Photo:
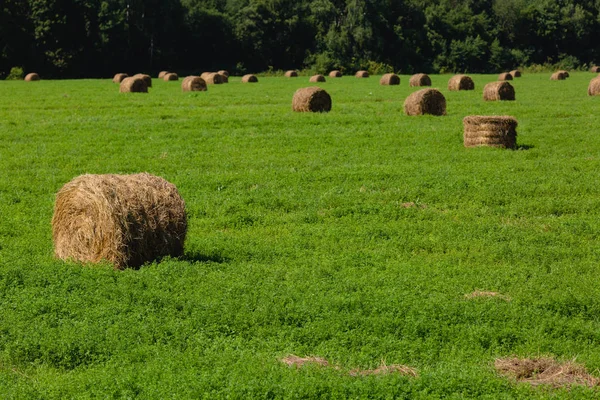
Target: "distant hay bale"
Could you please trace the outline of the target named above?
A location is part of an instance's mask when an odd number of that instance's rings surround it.
[[[483,92],[483,100],[488,101],[509,100],[507,101],[515,100],[515,91],[513,86],[509,82],[505,81],[498,81],[494,82],[491,82],[485,85]]]
[[[201,77],[205,80],[207,84],[222,84],[223,82],[223,78],[220,74],[216,73],[212,72],[214,73],[207,73],[202,75]]]
[[[557,72],[560,72],[564,74],[566,78],[569,78],[570,76],[568,71],[564,70],[560,70]]]
[[[330,112],[332,105],[331,96],[323,89],[318,87],[308,87],[306,88],[301,88],[296,91],[293,97],[292,106],[293,111],[300,112]]]
[[[145,173],[130,175],[81,175],[63,186],[57,194],[52,221],[52,229],[55,254],[59,259],[96,263],[106,260],[112,263],[116,269],[135,268],[164,256],[182,256],[187,227],[185,204],[175,186],[162,178]]]
[[[569,76],[568,72],[567,72],[563,70],[560,70],[555,72],[551,75],[550,80],[564,80]]]
[[[166,74],[170,72],[168,71],[160,71],[158,75],[158,79],[163,79]]]
[[[206,80],[208,76],[209,75],[215,72],[204,72],[202,73],[201,73],[200,77]]]
[[[128,74],[124,73],[118,73],[114,75],[113,79],[113,83],[121,83],[123,80],[124,79],[128,77]]]
[[[593,96],[600,95],[600,76],[592,79],[589,84],[588,89],[588,94],[589,96]]]
[[[324,76],[319,74],[315,75],[314,75],[309,78],[309,82],[314,83],[321,82],[325,82],[326,80]]]
[[[516,148],[516,128],[518,124],[515,118],[508,116],[468,116],[463,119],[464,133],[464,147],[470,147],[485,146],[509,148]]]
[[[335,78],[339,78],[343,76],[342,75],[341,71],[337,70],[333,70],[329,73],[329,77]]]
[[[397,75],[393,73],[386,73],[388,74],[384,74],[380,80],[380,85],[399,85],[400,83],[400,77]]]
[[[436,89],[428,88],[426,89],[422,89],[413,93],[407,97],[404,103],[404,108],[405,114],[412,116],[417,115],[423,115],[428,114],[437,116],[446,115],[446,100],[442,93]]]
[[[460,74],[459,75],[455,75],[449,80],[448,85],[448,90],[452,91],[469,90],[474,90],[475,86],[473,80],[469,76]]]
[[[504,72],[498,75],[498,81],[506,81],[513,80],[513,76],[508,72]]]
[[[221,75],[227,78],[230,76],[228,71],[226,70],[220,70],[217,72],[220,76]]]
[[[206,91],[207,87],[206,82],[201,77],[197,76],[188,76],[182,80],[182,91],[186,92],[189,91]]]
[[[595,73],[600,73],[600,66],[593,66],[590,68],[590,72]]]
[[[221,79],[221,83],[228,83],[228,75],[224,75],[218,72],[217,73]]]
[[[131,93],[135,92],[140,93],[148,93],[148,88],[146,82],[142,78],[133,76],[135,77],[128,77],[122,80],[120,84],[120,93]]]
[[[409,81],[409,86],[412,87],[431,86],[431,81],[430,77],[426,74],[422,73],[412,75]]]
[[[25,76],[24,80],[27,81],[38,81],[40,80],[40,76],[36,73],[29,73]]]
[[[136,74],[133,76],[142,79],[146,84],[148,88],[152,87],[152,79],[150,75],[144,74],[138,73],[140,74]]]
[[[294,77],[298,77],[298,75],[297,71],[293,70],[289,70],[285,72],[285,77],[289,77],[287,78]]]
[[[513,70],[509,72],[512,77],[514,78],[521,77],[522,74],[521,73],[519,70]]]
[[[166,81],[178,81],[179,79],[178,74],[170,72],[163,76],[163,80]]]
[[[258,82],[258,78],[255,75],[251,74],[247,74],[242,77],[242,82],[245,83],[254,83]]]
[[[355,75],[356,78],[367,78],[369,77],[369,73],[367,71],[363,70],[360,70],[356,72]]]

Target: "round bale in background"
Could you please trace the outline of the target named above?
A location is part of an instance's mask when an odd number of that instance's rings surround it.
[[[163,79],[166,74],[170,72],[168,71],[160,71],[158,75],[158,79]]]
[[[133,76],[135,77],[128,77],[122,80],[120,84],[120,93],[148,93],[148,88],[146,83],[143,79]]]
[[[417,74],[412,75],[409,81],[409,86],[412,87],[431,86],[431,80],[430,78],[427,74],[421,73]]]
[[[113,79],[113,83],[121,83],[123,80],[124,79],[128,77],[128,74],[124,73],[118,73],[114,75]]]
[[[509,72],[510,74],[513,78],[517,78],[522,76],[521,72],[518,70],[513,70]]]
[[[167,73],[163,76],[163,80],[166,81],[178,81],[179,79],[178,74],[170,72],[168,73]]]
[[[382,76],[380,80],[380,85],[399,85],[400,83],[400,77],[397,75],[393,73],[387,73]]]
[[[251,74],[247,74],[243,76],[241,81],[244,83],[256,83],[258,82],[258,78],[255,75]]]
[[[329,77],[336,78],[341,78],[342,76],[342,75],[341,71],[337,70],[333,70],[329,72]]]
[[[296,91],[293,97],[292,106],[293,111],[300,112],[330,112],[332,105],[331,97],[324,89],[317,87],[308,87],[306,88],[301,88]]]
[[[314,75],[309,78],[309,82],[314,83],[321,82],[325,82],[326,80],[324,76],[319,74],[315,75]]]
[[[569,77],[568,71],[560,70],[555,72],[551,75],[550,80],[564,80]]]
[[[588,89],[588,95],[591,96],[595,96],[600,95],[600,76],[592,79],[589,84]]]
[[[483,92],[483,99],[486,101],[491,101],[506,100],[510,101],[515,100],[515,91],[513,86],[509,82],[505,81],[498,81],[494,82],[491,82],[485,85]]]
[[[498,81],[504,81],[513,80],[513,76],[508,72],[504,72],[498,75]]]
[[[185,204],[175,186],[162,178],[145,173],[129,175],[81,175],[63,186],[57,194],[52,223],[52,229],[55,254],[58,258],[65,260],[70,259],[81,262],[97,263],[106,260],[112,263],[116,269],[135,268],[164,256],[182,256],[187,227]]]
[[[221,72],[217,72],[217,76],[218,74],[221,79],[221,82],[224,83],[228,83],[228,79],[229,75],[225,75],[220,73]]]
[[[468,116],[463,119],[464,133],[464,146],[469,147],[486,146],[508,148],[516,148],[516,128],[518,124],[516,119],[510,116]]]
[[[438,116],[446,115],[446,100],[442,93],[436,89],[428,88],[416,91],[407,97],[404,103],[404,110],[406,114],[411,116],[428,114]]]
[[[220,74],[213,72],[209,73],[204,73],[200,76],[206,81],[207,84],[222,84],[223,82],[223,78]]]
[[[590,72],[595,73],[600,73],[600,66],[593,66],[590,68]]]
[[[475,86],[473,80],[469,76],[460,74],[455,76],[451,77],[448,83],[448,90],[452,91],[469,90],[474,90]]]
[[[367,71],[363,70],[360,70],[356,72],[355,75],[356,78],[367,78],[369,77],[369,73]]]
[[[289,70],[285,72],[285,77],[298,77],[298,75],[297,71],[293,70]]]
[[[182,91],[186,92],[189,91],[206,91],[207,87],[206,82],[201,77],[197,76],[188,76],[182,80]]]
[[[40,76],[36,73],[29,73],[25,76],[24,81],[38,81],[40,80]]]
[[[151,88],[152,86],[152,80],[151,76],[146,74],[138,73],[133,76],[142,79],[146,84],[148,88]]]
[[[230,76],[228,71],[226,70],[219,70],[217,73],[220,75],[225,76],[227,79]]]

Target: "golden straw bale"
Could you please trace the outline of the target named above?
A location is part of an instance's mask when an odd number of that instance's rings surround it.
[[[113,80],[114,83],[121,83],[123,79],[127,78],[128,76],[128,74],[124,73],[118,73],[114,75]]]
[[[242,82],[245,83],[254,83],[258,82],[258,78],[255,75],[251,74],[247,74],[242,77]]]
[[[52,228],[55,254],[59,259],[96,263],[106,260],[112,263],[117,270],[129,267],[135,268],[164,256],[182,256],[187,227],[185,204],[175,186],[162,178],[145,173],[129,175],[81,175],[63,186],[57,194],[52,223]]]
[[[309,82],[314,83],[321,82],[325,82],[326,80],[324,76],[319,74],[318,74],[310,77]]]
[[[429,88],[416,91],[407,97],[404,103],[404,108],[405,114],[413,116],[416,115],[422,115],[427,114],[439,116],[446,114],[446,100],[442,93],[436,89]]]
[[[600,66],[593,66],[590,68],[590,72],[596,73],[600,73]]]
[[[515,100],[515,91],[513,86],[509,82],[505,81],[494,81],[496,82],[491,82],[485,85],[483,92],[483,99],[486,101],[509,100]]]
[[[292,106],[293,111],[300,112],[330,112],[332,105],[331,96],[323,89],[318,87],[308,87],[306,88],[301,88],[296,91],[293,97]]]
[[[563,70],[560,70],[555,72],[551,75],[550,80],[565,80],[568,76],[569,78],[568,72],[567,72]]]
[[[298,75],[297,71],[293,70],[289,70],[285,72],[285,77],[298,77]]]
[[[518,70],[513,70],[509,72],[510,74],[513,78],[521,77],[522,75],[520,71]]]
[[[186,92],[189,91],[206,91],[207,87],[206,82],[201,77],[197,76],[188,76],[182,80],[182,91]]]
[[[355,75],[356,78],[367,78],[369,77],[369,73],[367,71],[363,70],[360,70],[356,72]]]
[[[120,84],[120,92],[123,93],[137,92],[138,93],[148,93],[148,88],[146,82],[141,78],[133,76],[135,77],[128,77],[122,80]]]
[[[27,81],[38,81],[40,80],[40,76],[36,73],[29,73],[25,76],[24,80]]]
[[[228,71],[226,70],[220,70],[217,72],[220,76],[221,75],[227,78],[230,76]]]
[[[397,75],[393,73],[389,73],[383,75],[380,80],[380,85],[399,85],[400,83],[400,77]]]
[[[516,128],[518,124],[515,118],[508,116],[468,116],[463,119],[464,133],[464,147],[486,146],[510,148],[516,148]]]
[[[498,81],[506,81],[513,80],[513,76],[508,72],[504,72],[498,75]]]
[[[163,79],[166,74],[170,72],[168,71],[160,71],[158,75],[158,79]]]
[[[588,88],[588,94],[589,96],[593,96],[600,95],[600,76],[593,78],[590,82]]]
[[[341,71],[337,70],[333,70],[329,73],[329,77],[335,78],[339,78],[343,76],[342,75]]]
[[[141,79],[144,80],[148,88],[152,87],[152,79],[150,75],[138,73],[133,76]]]
[[[474,90],[475,86],[473,80],[469,76],[460,74],[459,75],[455,75],[449,80],[448,85],[448,90],[452,91],[469,90]]]
[[[206,82],[208,84],[222,84],[223,82],[223,78],[220,74],[216,73],[212,72],[214,73],[209,73],[203,74],[203,78]]]
[[[412,87],[431,86],[431,80],[430,78],[427,74],[421,73],[417,74],[415,74],[410,78],[409,82],[409,86]]]
[[[163,80],[166,81],[178,81],[179,79],[178,74],[170,72],[163,76]]]

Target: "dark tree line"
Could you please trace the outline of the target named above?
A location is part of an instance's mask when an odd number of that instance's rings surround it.
[[[600,34],[600,0],[0,0],[0,77],[6,76],[14,65],[54,77],[89,77],[110,76],[116,72],[152,72],[164,69],[189,72],[224,68],[237,72],[256,72],[271,69],[310,68],[323,72],[337,67],[351,71],[362,68],[403,72],[491,72],[534,64],[562,63],[565,69],[600,61],[600,45],[596,39]]]

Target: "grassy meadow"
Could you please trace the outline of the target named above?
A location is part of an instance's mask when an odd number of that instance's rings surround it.
[[[262,77],[257,84],[242,84],[238,76],[205,92],[182,93],[179,82],[154,81],[149,94],[121,94],[111,79],[26,82],[0,81],[0,399],[130,398],[159,399],[176,398],[362,398],[426,399],[447,398],[599,398],[600,390],[581,386],[556,388],[518,383],[495,372],[495,358],[551,356],[560,361],[575,360],[600,377],[600,97],[586,96],[591,73],[573,72],[567,81],[549,81],[550,74],[526,74],[512,82],[516,92],[515,102],[483,102],[482,89],[497,76],[472,74],[476,91],[448,92],[448,75],[431,75],[433,83],[447,98],[447,116],[404,116],[403,101],[412,91],[404,74],[399,86],[379,86],[379,77],[328,79],[320,85],[332,95],[333,109],[328,114],[292,113],[291,102],[295,89],[311,85],[307,78]],[[83,265],[54,259],[50,224],[56,191],[81,173],[135,173],[146,171],[173,182],[186,202],[189,226],[184,257],[148,264],[138,270],[115,271],[109,264]],[[462,147],[462,118],[468,115],[512,115],[518,120],[517,150]],[[376,368],[383,364],[400,364],[416,369],[418,377],[395,373],[358,376],[349,372]],[[288,355],[324,357],[331,366],[290,367],[280,360]],[[474,298],[464,296],[475,291],[495,291],[502,296]]]

